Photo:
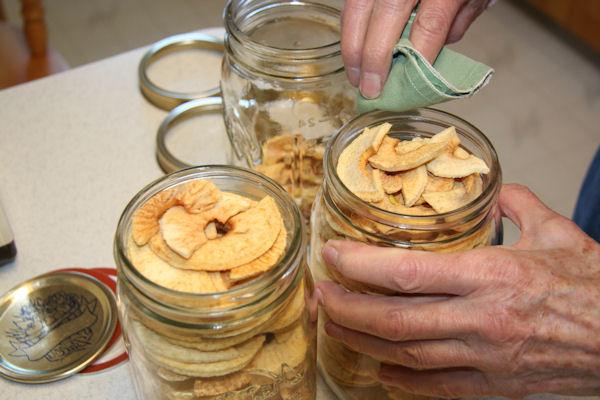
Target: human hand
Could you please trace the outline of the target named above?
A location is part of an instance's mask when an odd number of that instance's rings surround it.
[[[392,50],[399,38],[418,0],[346,0],[342,13],[341,50],[348,78],[352,85],[359,87],[362,94],[369,99],[378,97],[387,78],[391,62]],[[421,0],[417,14],[410,35],[410,40],[429,62],[433,62],[444,44],[459,41],[470,25],[488,6],[494,0]]]
[[[326,262],[347,278],[405,293],[437,295],[429,300],[426,296],[378,296],[350,293],[331,282],[319,282],[321,304],[331,321],[326,324],[326,332],[359,353],[367,354],[383,363],[378,378],[384,383],[413,393],[446,398],[495,395],[518,397],[533,393],[546,392],[577,395],[600,393],[600,245],[581,231],[574,223],[549,209],[524,186],[505,184],[499,197],[499,206],[503,214],[521,229],[521,239],[513,246],[496,246],[449,254],[376,247],[345,241],[329,242],[322,253]]]

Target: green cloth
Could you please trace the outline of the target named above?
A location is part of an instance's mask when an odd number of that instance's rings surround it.
[[[376,109],[392,111],[405,111],[420,107],[428,106],[447,101],[471,96],[488,83],[494,72],[492,68],[445,47],[441,51],[432,66],[413,46],[407,38],[411,23],[409,23],[400,40],[394,48],[394,56],[389,76],[381,94],[378,98],[369,100],[358,94],[358,112],[363,113]]]

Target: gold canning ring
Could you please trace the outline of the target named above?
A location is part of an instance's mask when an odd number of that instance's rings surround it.
[[[158,129],[156,143],[156,152],[157,160],[162,170],[166,173],[170,173],[193,166],[175,157],[167,147],[166,142],[166,137],[172,127],[176,124],[191,117],[212,113],[222,113],[222,101],[221,97],[208,97],[190,101],[180,105],[171,110]]]
[[[176,92],[160,87],[150,80],[147,72],[149,67],[156,61],[164,56],[174,52],[190,49],[202,49],[212,51],[224,52],[224,47],[223,40],[209,35],[198,33],[188,33],[173,36],[163,39],[153,44],[150,48],[144,55],[139,65],[138,70],[139,83],[140,89],[145,98],[153,104],[161,109],[170,110],[179,105],[192,100],[220,95],[220,89],[219,85],[204,91],[193,93]]]

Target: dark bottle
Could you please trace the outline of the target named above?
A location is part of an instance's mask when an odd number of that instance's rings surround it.
[[[17,252],[13,234],[7,218],[1,203],[0,204],[0,266],[14,260],[16,256]]]

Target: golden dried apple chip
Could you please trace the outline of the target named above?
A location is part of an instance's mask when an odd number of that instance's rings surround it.
[[[185,258],[189,258],[193,252],[208,240],[204,232],[204,229],[208,222],[201,214],[190,214],[181,206],[175,206],[166,211],[161,218],[159,222],[161,235],[169,247],[176,253]]]
[[[151,355],[160,356],[181,362],[196,363],[210,363],[214,362],[232,360],[241,356],[241,352],[234,346],[224,349],[216,351],[203,351],[180,346],[169,341],[165,337],[146,327],[141,323],[135,320],[131,320],[131,325],[139,340],[145,344],[145,348]]]
[[[419,137],[410,140],[406,140],[398,142],[395,147],[395,151],[399,154],[405,154],[413,151],[418,149],[424,145],[425,145],[426,141]]]
[[[204,378],[222,376],[236,372],[248,365],[263,346],[265,339],[264,335],[258,335],[244,343],[235,347],[238,352],[238,357],[230,360],[198,363],[184,362],[166,356],[149,353],[147,357],[162,367],[178,374],[194,377],[202,377]]]
[[[275,266],[285,251],[287,242],[287,231],[284,226],[282,226],[276,240],[270,249],[256,259],[248,263],[231,269],[228,273],[229,280],[235,282],[254,277],[263,273]]]
[[[457,147],[454,151],[453,154],[454,157],[465,160],[469,158],[471,154],[461,147]]]
[[[156,254],[168,263],[177,268],[192,270],[215,271],[225,271],[250,262],[268,251],[273,245],[282,227],[283,221],[277,205],[272,197],[266,196],[253,207],[230,218],[227,222],[228,231],[221,237],[208,241],[193,253],[189,259],[185,259],[161,244],[159,240],[152,239],[151,245]]]
[[[250,371],[266,371],[278,375],[282,373],[282,369],[286,365],[291,368],[299,366],[305,359],[308,347],[308,342],[303,328],[301,324],[297,324],[295,328],[288,332],[283,332],[276,334],[273,340],[263,346],[247,368]]]
[[[429,139],[430,143],[446,143],[448,150],[452,151],[460,145],[460,139],[457,134],[454,126],[451,126],[436,134]]]
[[[471,155],[468,158],[464,159],[457,158],[450,154],[446,153],[442,153],[438,157],[427,163],[427,170],[438,177],[455,178],[462,178],[475,173],[484,174],[489,173],[489,168],[483,160]]]
[[[198,397],[209,397],[230,394],[247,386],[250,385],[251,381],[250,375],[243,371],[238,371],[238,372],[220,377],[196,379],[194,383],[194,394]]]
[[[219,201],[214,206],[201,215],[207,220],[211,221],[215,220],[223,224],[227,223],[231,218],[241,213],[250,209],[250,208],[257,203],[245,197],[229,192],[223,192]]]
[[[445,151],[447,144],[446,142],[439,143],[427,142],[422,146],[408,153],[398,154],[394,148],[390,151],[382,146],[377,153],[369,158],[369,162],[372,167],[388,172],[395,172],[411,170],[420,166],[435,158]]]
[[[379,149],[384,139],[388,134],[392,126],[390,123],[383,123],[373,128],[370,128],[375,131],[375,135],[372,144],[372,148],[376,153]]]
[[[424,193],[423,195],[428,204],[438,213],[444,213],[453,211],[469,203],[471,199],[467,194],[464,185],[458,182],[453,189],[449,191]]]
[[[386,194],[393,194],[399,192],[402,188],[402,175],[399,173],[395,174],[381,173],[382,186]]]
[[[383,188],[381,185],[381,178],[378,174],[374,174],[374,170],[368,163],[368,159],[373,153],[372,144],[378,131],[367,128],[351,142],[343,151],[339,157],[336,170],[340,179],[345,186],[357,196],[366,201],[378,201],[382,199],[384,195]],[[376,181],[379,177],[379,182]]]
[[[454,179],[450,178],[441,178],[434,175],[428,175],[428,182],[425,188],[424,192],[439,192],[446,191],[450,190],[454,188]]]
[[[465,188],[467,194],[470,199],[474,199],[478,197],[482,193],[483,189],[483,180],[479,174],[475,173],[467,176],[468,177],[463,178],[462,182]]]
[[[402,192],[405,206],[410,207],[414,205],[423,193],[428,182],[428,176],[426,166],[420,166],[412,170],[405,172],[402,176]]]
[[[141,247],[134,244],[128,246],[128,256],[132,263],[141,274],[149,280],[157,284],[166,288],[182,292],[193,293],[210,293],[221,292],[229,289],[228,283],[222,278],[221,274],[217,272],[195,271],[189,271],[176,268],[172,266],[159,257],[154,249],[158,247],[171,251],[158,233],[151,239],[149,244]]]
[[[195,214],[196,213],[201,213],[214,205],[220,198],[221,193],[217,187],[209,180],[200,179],[185,183],[176,188],[177,189],[176,196],[179,204],[183,206],[187,212]]]
[[[176,193],[175,189],[168,189],[155,195],[136,210],[132,219],[132,226],[131,231],[132,237],[138,246],[144,246],[159,230],[159,219],[168,209],[177,204]]]

